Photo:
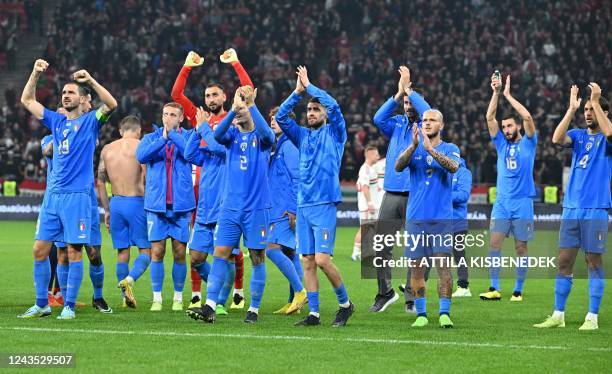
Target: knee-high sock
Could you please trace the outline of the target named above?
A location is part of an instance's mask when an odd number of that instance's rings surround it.
[[[94,299],[99,299],[103,297],[103,293],[104,271],[104,264],[101,264],[98,266],[90,264],[89,269],[89,273],[91,281],[93,286],[94,294]]]
[[[307,295],[309,310],[310,313],[319,313],[319,294],[318,290],[313,292],[307,292]]]
[[[589,312],[593,314],[598,314],[599,309],[604,291],[605,285],[605,280],[603,268],[596,268],[594,269],[589,269],[589,279],[588,283],[589,287]]]
[[[119,282],[126,278],[129,274],[129,264],[126,262],[117,262],[116,267],[116,275],[118,282]]]
[[[563,312],[565,309],[566,302],[571,290],[573,283],[573,276],[566,276],[561,274],[557,274],[555,281],[555,311]]]
[[[195,269],[198,275],[200,280],[198,282],[202,281],[207,282],[211,267],[209,263],[206,261],[203,262],[194,266],[193,269]],[[192,290],[193,292],[193,288],[192,286]]]
[[[207,289],[207,295],[206,304],[214,309],[218,300],[220,290],[221,290],[228,268],[228,261],[225,259],[217,257],[214,257],[210,272],[208,276]]]
[[[241,250],[237,256],[236,254],[235,260],[236,276],[235,274],[234,288],[237,289],[243,289],[244,267],[244,256]]]
[[[68,275],[69,269],[69,265],[67,264],[58,264],[57,269],[57,273],[58,281],[61,292],[65,299],[67,292]]]
[[[464,288],[468,288],[469,284],[468,277],[468,269],[467,264],[461,262],[465,257],[465,250],[460,251],[453,249],[453,255],[455,263],[459,265],[457,269],[457,279],[458,277],[457,284],[458,286]]]
[[[57,280],[56,270],[57,268],[58,263],[57,252],[57,248],[53,245],[50,252],[49,256],[50,266],[50,279],[48,285],[48,291],[53,292],[54,292],[54,285],[56,289],[59,287]],[[54,284],[55,281],[55,286]]]
[[[49,281],[51,274],[51,267],[50,263],[49,258],[39,261],[35,260],[34,263],[33,278],[34,278],[36,298],[36,305],[42,308],[48,305],[48,293],[47,289]]]
[[[516,269],[516,278],[514,291],[523,293],[522,292],[528,269],[528,256],[523,256],[521,257],[520,258],[520,263],[518,267]]]
[[[163,287],[163,282],[165,274],[163,261],[151,261],[151,270],[150,272],[153,292],[161,292]]]
[[[178,263],[175,261],[173,262],[172,275],[175,292],[182,292],[184,288],[185,280],[186,279],[187,267],[185,263]]]
[[[426,316],[426,297],[419,297],[414,299],[414,303],[417,314],[417,316]]]
[[[344,283],[342,283],[338,288],[334,288],[334,290],[336,294],[338,302],[341,307],[348,307],[349,299]]]
[[[497,264],[492,264],[489,269],[490,283],[491,287],[497,290],[500,290],[500,284],[499,277],[501,267]],[[496,250],[490,249],[489,253],[489,257],[492,257],[492,261],[498,261],[501,256],[501,250]]]
[[[251,305],[249,305],[253,308],[259,308],[263,295],[265,287],[266,277],[266,266],[264,261],[260,265],[253,265],[252,275],[250,280],[251,296]]]
[[[73,309],[74,309],[77,299],[79,290],[82,282],[83,276],[83,260],[69,263],[69,269],[68,274],[67,289],[65,299],[65,305]]]
[[[439,313],[440,315],[445,314],[449,315],[450,313],[451,299],[449,298],[445,298],[441,297],[440,299],[439,297]]]
[[[288,254],[286,251],[285,253],[291,261],[295,269],[299,279],[303,280],[304,277],[303,270],[301,263],[300,256],[295,250]],[[291,287],[290,286],[290,290],[288,302],[292,302],[293,298],[293,293],[296,291]]]
[[[146,270],[150,264],[151,260],[150,256],[145,253],[140,253],[134,262],[132,269],[129,273],[129,277],[130,275],[134,281],[138,280]]]
[[[268,249],[266,252],[267,257],[274,263],[289,282],[291,286],[294,291],[300,291],[304,288],[300,279],[291,260],[279,249]]]
[[[228,266],[228,270],[222,287],[218,297],[217,305],[225,305],[233,287],[236,270],[235,269],[235,263],[229,261]]]
[[[201,291],[201,283],[202,279],[198,271],[195,267],[192,267],[190,271],[192,293],[202,292]]]

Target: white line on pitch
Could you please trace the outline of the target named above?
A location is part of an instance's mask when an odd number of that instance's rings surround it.
[[[361,343],[392,344],[406,344],[425,345],[452,346],[482,348],[534,349],[547,350],[576,350],[600,352],[612,352],[612,348],[608,347],[582,347],[560,346],[527,345],[513,344],[484,343],[420,340],[382,339],[366,338],[345,338],[323,337],[296,336],[276,335],[257,335],[222,333],[198,333],[182,332],[160,331],[136,331],[73,329],[29,327],[0,327],[0,330],[8,330],[42,332],[81,333],[95,334],[128,335],[159,336],[180,337],[210,337],[267,340],[287,340],[310,341],[328,341]]]

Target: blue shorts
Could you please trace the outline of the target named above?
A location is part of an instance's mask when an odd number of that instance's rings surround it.
[[[189,226],[191,219],[191,212],[174,212],[170,210],[164,212],[146,212],[148,233],[148,241],[153,242],[164,240],[170,237],[171,238],[183,243],[187,243],[189,240]]]
[[[428,222],[423,221],[419,222],[413,222],[407,221],[405,225],[406,233],[408,236],[408,245],[404,250],[404,256],[412,259],[416,259],[442,253],[451,254],[453,247],[453,228],[452,221],[448,220],[442,220],[444,221]]]
[[[250,211],[238,211],[225,209],[220,212],[214,236],[214,243],[218,246],[224,246],[239,247],[240,240],[240,236],[243,235],[243,244],[249,249],[266,249],[268,217],[269,213],[268,209],[262,209]]]
[[[88,243],[88,245],[93,246],[102,246],[102,241],[100,227],[100,220],[99,213],[98,209],[96,204],[96,206],[92,208],[91,223],[91,233],[90,235],[91,243]],[[67,248],[67,244],[64,242],[54,242],[55,248]]]
[[[204,224],[196,222],[194,225],[188,247],[190,251],[196,251],[209,254],[213,254],[214,250],[214,234],[216,223]]]
[[[603,208],[602,209],[592,208],[564,208],[563,210],[559,234],[559,246],[561,249],[568,248],[580,248],[586,252],[593,253],[605,253],[608,231],[608,210]]]
[[[136,246],[141,249],[147,249],[151,248],[147,233],[147,216],[144,207],[144,198],[141,196],[113,196],[110,201],[110,232],[114,249],[126,249],[132,246]]]
[[[276,244],[292,249],[296,249],[296,234],[294,230],[292,230],[289,224],[289,220],[290,219],[286,218],[279,221],[273,222],[269,224],[268,235],[267,242]]]
[[[334,251],[336,230],[337,209],[335,204],[331,203],[305,207],[299,207],[297,211],[296,224],[296,239],[298,252],[303,255],[313,255],[317,253],[326,253],[332,256]]]
[[[90,242],[92,218],[91,197],[88,192],[61,193],[47,192],[43,200],[37,223],[35,238],[37,240],[63,242],[71,244],[87,244]]]
[[[500,232],[508,236],[513,233],[515,240],[524,241],[526,242],[532,240],[534,236],[534,211],[532,198],[520,198],[522,199],[504,200],[495,200],[491,214],[491,219],[490,228],[491,232]]]

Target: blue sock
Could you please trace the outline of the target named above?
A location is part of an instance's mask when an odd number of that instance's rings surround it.
[[[301,280],[291,260],[279,249],[268,249],[266,252],[267,257],[274,263],[289,282],[291,286],[294,291],[299,291],[304,288],[302,284]]]
[[[228,268],[228,261],[225,259],[217,257],[214,257],[210,272],[208,276],[207,287],[207,299],[216,303],[218,300],[220,291],[223,285]]]
[[[450,315],[451,298],[441,298],[443,297],[439,298],[439,314],[441,315],[443,314]]]
[[[162,290],[164,277],[165,275],[164,270],[164,266],[163,261],[152,261],[150,266],[151,266],[150,272],[153,292],[161,292]]]
[[[334,288],[334,290],[336,294],[338,302],[340,305],[345,304],[349,302],[349,298],[343,282],[338,288]]]
[[[307,295],[309,310],[312,313],[319,313],[319,294],[318,290],[313,292],[307,292]]]
[[[208,277],[210,272],[211,266],[208,262],[205,261],[201,263],[194,266],[194,267],[204,282],[208,282]]]
[[[427,316],[426,309],[426,298],[424,297],[414,298],[414,303],[417,315],[418,316],[422,316],[426,317]]]
[[[61,292],[65,299],[67,292],[67,287],[68,277],[69,265],[67,264],[59,264],[58,263],[56,272]]]
[[[140,253],[134,262],[133,267],[129,274],[135,281],[140,278],[147,268],[151,262],[150,256],[145,253]]]
[[[500,273],[500,266],[493,266],[493,265],[489,267],[490,283],[491,287],[499,291],[500,289],[499,275]],[[491,257],[493,261],[494,260],[501,257],[501,251],[499,250],[494,250],[490,249],[489,253],[489,257]]]
[[[589,312],[594,314],[598,314],[599,309],[601,301],[604,291],[605,284],[605,280],[603,268],[597,268],[593,269],[589,269],[589,279],[588,283],[589,289]]]
[[[50,280],[51,274],[51,267],[49,258],[39,261],[35,260],[34,263],[33,277],[34,277],[36,300],[36,305],[42,308],[48,305],[48,285]]]
[[[252,269],[252,273],[250,283],[251,302],[250,306],[254,308],[259,308],[262,299],[265,286],[266,278],[266,266],[264,261],[260,265],[253,265]]]
[[[218,297],[218,301],[217,304],[224,305],[226,303],[230,293],[234,284],[235,273],[236,271],[234,262],[228,262],[228,270],[226,274],[225,280],[222,287]]]
[[[97,266],[90,264],[89,269],[89,273],[92,284],[94,291],[94,299],[99,299],[103,297],[103,293],[104,271],[104,264]]]
[[[116,267],[116,275],[118,282],[119,282],[124,279],[129,275],[129,264],[127,263],[121,262],[117,262]]]
[[[300,280],[302,280],[304,275],[302,266],[299,254],[298,254],[294,252],[290,257],[291,260]]]
[[[563,312],[565,309],[566,302],[572,287],[573,283],[573,276],[565,276],[561,274],[557,274],[555,281],[555,310]]]
[[[65,297],[65,305],[73,309],[74,309],[77,299],[79,290],[82,282],[83,276],[83,260],[75,262],[69,262],[69,267],[67,285],[67,293]]]
[[[185,281],[187,272],[187,267],[185,263],[178,263],[174,260],[172,271],[172,277],[174,285],[174,291],[178,292],[182,292],[184,288]]]
[[[527,264],[528,266],[528,257],[526,256],[522,256],[524,257],[520,257],[520,264],[521,265],[516,268],[516,278],[514,292],[518,292],[522,293],[526,276],[528,269]]]

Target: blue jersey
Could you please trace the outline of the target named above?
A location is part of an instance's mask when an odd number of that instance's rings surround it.
[[[197,212],[196,215],[196,222],[204,224],[209,224],[217,222],[225,180],[225,168],[226,148],[215,140],[213,131],[208,124],[204,123],[199,126],[199,131],[194,131],[189,138],[185,147],[184,155],[186,160],[197,166],[201,166],[200,175]],[[205,139],[205,145],[201,144],[201,139]]]
[[[88,112],[77,118],[68,120],[66,116],[49,110],[45,108],[41,122],[52,131],[53,141],[53,150],[52,187],[51,191],[60,193],[83,192],[89,192],[94,182],[93,159],[95,148],[100,127],[104,122],[100,119],[104,117],[100,110]]]
[[[467,212],[468,212],[467,208],[468,202],[472,187],[472,172],[466,167],[465,160],[461,159],[460,167],[457,172],[453,174],[452,181],[452,191],[453,213],[453,221],[454,233],[468,229]]]
[[[506,139],[501,130],[496,135],[492,140],[496,148],[498,156],[497,163],[497,199],[504,200],[531,197],[535,196],[535,186],[533,176],[534,164],[536,152],[537,138],[535,133],[533,137],[523,136],[520,141],[513,143]]]
[[[235,115],[231,110],[215,130],[215,139],[226,147],[227,151],[226,155],[225,186],[221,206],[221,210],[249,211],[270,208],[268,177],[268,168],[271,148],[274,142],[274,134],[255,105],[248,108],[255,124],[255,130],[248,132],[242,132],[236,127],[229,127]]]
[[[453,217],[452,186],[452,180],[453,174],[441,166],[425,149],[420,142],[411,158],[409,165],[411,186],[406,216],[406,220],[446,220],[451,221]],[[460,152],[457,146],[451,143],[442,142],[434,148],[438,152],[460,163]]]
[[[52,157],[48,156],[44,156],[47,164],[46,190],[47,189],[51,191],[53,182],[51,177],[52,173],[51,172],[53,167],[52,162]],[[41,141],[41,150],[43,154],[44,155],[45,151],[45,150],[49,144],[52,144],[53,140],[53,136],[51,135],[46,135]]]
[[[324,91],[311,84],[307,87],[306,92],[313,97],[317,98],[326,109],[328,118],[327,123],[317,129],[302,127],[295,122],[289,115],[300,101],[302,97],[294,92],[281,104],[276,119],[283,131],[299,150],[299,168],[300,176],[297,201],[298,207],[304,207],[330,203],[336,204],[342,201],[339,179],[339,174],[344,148],[347,138],[345,121],[338,104],[331,96]]]
[[[598,208],[609,209],[611,205],[611,198],[610,181],[611,177],[610,166],[612,159],[612,145],[602,133],[589,134],[586,129],[572,129],[566,134],[571,138],[573,151],[571,169],[563,203],[563,208]]]
[[[276,149],[271,159],[269,175],[272,207],[270,214],[270,222],[275,222],[281,220],[285,211],[296,215],[297,207],[297,199],[299,179],[299,152],[295,145],[284,134],[278,139]]]
[[[373,118],[374,123],[385,137],[389,138],[389,145],[387,151],[385,165],[384,190],[391,192],[406,192],[410,190],[410,172],[406,169],[401,172],[395,171],[395,164],[398,157],[412,142],[412,126],[415,124],[420,127],[421,120],[419,118],[416,123],[410,123],[406,114],[398,115],[394,115],[398,105],[392,96],[378,109]],[[410,102],[421,118],[426,110],[430,109],[430,105],[416,92],[412,92],[409,98]]]

